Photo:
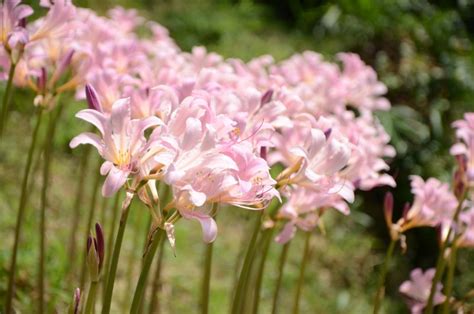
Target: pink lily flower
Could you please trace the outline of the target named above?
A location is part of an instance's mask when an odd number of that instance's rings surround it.
[[[412,192],[415,197],[413,204],[404,215],[396,224],[401,232],[416,227],[429,226],[434,227],[438,225],[442,225],[443,230],[446,230],[452,222],[452,218],[458,205],[458,201],[454,195],[449,189],[449,185],[434,178],[430,178],[425,182],[420,176],[410,176],[411,180]]]
[[[426,307],[430,293],[433,278],[435,274],[435,269],[433,268],[429,269],[424,272],[419,268],[415,268],[410,274],[410,280],[403,282],[399,288],[399,290],[406,298],[407,305],[408,305],[412,314],[421,314],[424,308]],[[443,303],[446,297],[441,293],[443,284],[438,283],[436,287],[436,292],[433,299],[434,306]]]
[[[26,24],[25,21],[27,17],[33,14],[33,10],[29,5],[21,4],[21,0],[4,0],[0,6],[0,23],[1,27],[0,32],[0,41],[8,52],[14,49],[19,45],[24,46],[28,41],[28,33],[25,28]]]
[[[108,175],[103,186],[102,193],[105,197],[109,197],[119,190],[126,182],[130,176],[139,181],[146,176],[150,174],[151,169],[159,170],[167,165],[160,163],[170,158],[157,158],[161,153],[168,157],[170,152],[166,150],[165,146],[156,146],[152,145],[153,141],[145,139],[144,131],[150,128],[164,125],[158,117],[149,117],[145,119],[131,119],[130,106],[130,98],[118,99],[113,105],[110,116],[93,109],[85,109],[76,114],[77,117],[94,125],[99,131],[101,136],[88,132],[80,134],[73,139],[70,144],[71,148],[74,148],[81,144],[90,144],[94,146],[105,160],[100,169],[101,175]],[[151,161],[153,166],[147,164]]]
[[[349,215],[349,208],[346,202],[337,194],[320,193],[312,190],[301,188],[295,189],[297,190],[292,191],[287,201],[282,207],[278,213],[277,218],[287,220],[281,232],[275,237],[275,241],[280,244],[285,244],[293,238],[298,228],[306,232],[312,231],[317,225],[320,217],[326,208],[334,208],[345,215]]]

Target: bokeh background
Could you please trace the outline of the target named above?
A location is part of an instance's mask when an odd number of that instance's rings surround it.
[[[392,174],[399,185],[393,190],[396,206],[395,215],[400,215],[404,203],[412,201],[408,178],[410,174],[436,177],[447,182],[451,180],[453,160],[448,151],[454,140],[450,123],[467,111],[474,111],[474,0],[429,1],[421,0],[347,0],[333,1],[299,0],[221,1],[151,0],[83,0],[73,2],[78,6],[89,7],[103,14],[116,5],[138,9],[141,15],[165,25],[182,50],[189,50],[196,45],[202,45],[226,57],[236,57],[248,60],[261,54],[272,54],[278,61],[303,50],[314,50],[334,61],[336,52],[349,51],[360,54],[364,61],[374,67],[380,78],[389,88],[388,97],[394,107],[390,111],[377,114],[391,138],[398,155],[390,162]],[[325,216],[325,232],[313,237],[311,261],[308,265],[301,306],[302,313],[370,313],[377,269],[382,261],[388,241],[382,210],[383,196],[387,189],[380,188],[367,193],[359,193],[350,216],[344,217],[335,212]],[[49,312],[64,312],[79,281],[89,208],[92,203],[92,188],[98,161],[95,155],[90,160],[88,173],[78,173],[80,150],[72,152],[67,145],[72,137],[85,129],[85,124],[74,119],[74,114],[86,104],[63,98],[65,107],[55,140],[48,217],[47,285]],[[13,101],[10,125],[0,151],[0,299],[4,296],[15,220],[19,187],[15,184],[21,177],[33,121],[32,95],[17,90]],[[177,225],[177,255],[173,256],[171,249],[165,245],[161,289],[161,310],[165,313],[192,313],[197,311],[204,247],[200,239],[200,228],[192,222],[182,221]],[[216,242],[211,287],[211,313],[226,313],[230,304],[230,290],[237,274],[236,259],[251,227],[252,213],[244,210],[230,209],[219,215],[219,235]],[[436,230],[421,228],[408,232],[408,251],[403,255],[398,251],[394,267],[387,280],[387,296],[385,307],[386,313],[404,313],[408,311],[398,292],[398,285],[407,278],[410,270],[415,267],[427,268],[434,265],[437,253]],[[15,305],[24,313],[31,313],[35,302],[36,265],[38,257],[38,213],[40,174],[38,161],[33,171],[32,192],[27,210],[19,260],[18,290],[20,303]],[[146,210],[136,203],[131,213],[114,295],[114,310],[127,309],[140,267],[140,254],[145,238],[148,219]],[[291,246],[281,296],[281,313],[289,312],[303,244],[303,237],[297,237]],[[70,231],[73,203],[77,182],[82,175],[88,181],[77,236],[78,253],[70,257]],[[455,290],[461,296],[474,286],[474,254],[468,250],[460,251]],[[262,292],[261,313],[269,312],[281,246],[275,244],[271,248]],[[98,195],[94,219],[106,225],[113,218],[112,203]],[[36,1],[24,1],[33,6],[40,15],[44,13]],[[71,268],[76,269],[71,276],[67,274]]]

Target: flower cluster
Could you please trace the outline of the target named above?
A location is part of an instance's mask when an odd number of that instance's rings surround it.
[[[309,231],[326,208],[334,207],[346,214],[350,213],[346,202],[352,202],[356,188],[367,190],[379,185],[395,185],[394,180],[384,172],[389,168],[383,158],[394,156],[394,149],[388,145],[389,137],[373,114],[373,110],[387,110],[391,106],[383,96],[386,90],[371,67],[367,66],[357,55],[345,53],[338,54],[340,64],[327,62],[320,55],[308,51],[277,63],[271,56],[261,56],[246,63],[237,59],[228,59],[197,46],[190,52],[181,51],[161,25],[142,19],[136,11],[114,8],[104,18],[87,9],[76,8],[66,0],[51,2],[41,1],[50,9],[46,17],[22,28],[28,35],[14,80],[16,85],[32,87],[38,94],[35,104],[52,107],[54,95],[75,88],[77,98],[87,98],[90,107],[78,113],[77,117],[94,125],[99,133],[84,133],[71,140],[71,148],[85,143],[93,145],[104,160],[100,172],[107,176],[102,191],[104,196],[110,196],[124,186],[132,192],[145,186],[156,196],[156,182],[162,182],[171,188],[173,199],[164,210],[176,208],[182,217],[198,220],[202,225],[206,242],[215,240],[217,228],[212,217],[214,204],[226,204],[252,209],[262,209],[274,198],[283,197],[288,200],[271,219],[285,223],[284,234],[293,234],[296,226]],[[16,25],[32,11],[28,7],[8,0],[11,24]],[[70,79],[63,83],[60,76],[67,70],[71,72]],[[270,168],[285,169],[275,177],[270,176]],[[139,36],[136,31],[139,27],[148,31],[148,36]],[[279,235],[279,242],[288,241],[291,237]],[[12,26],[8,33],[16,32]]]

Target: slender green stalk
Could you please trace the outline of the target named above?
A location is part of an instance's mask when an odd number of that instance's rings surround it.
[[[450,301],[452,293],[453,287],[454,272],[455,272],[457,257],[458,246],[455,243],[452,247],[450,257],[450,261],[448,267],[448,273],[445,288],[445,301],[443,305],[443,309],[442,314],[446,314],[450,313]]]
[[[55,112],[51,112],[47,133],[44,145],[44,157],[43,168],[42,187],[40,201],[40,226],[39,230],[40,246],[40,254],[39,267],[38,284],[39,298],[38,309],[38,313],[44,313],[44,301],[45,293],[44,289],[45,285],[45,258],[46,236],[46,209],[48,200],[47,199],[47,193],[49,185],[50,170],[52,147],[56,126],[62,110],[62,106],[59,105]]]
[[[16,66],[17,64],[12,62],[9,72],[8,79],[4,95],[3,96],[1,112],[0,119],[0,140],[2,139],[4,130],[7,120],[8,112],[13,86],[13,80],[15,72]]]
[[[232,314],[240,314],[244,305],[245,301],[244,293],[246,288],[251,267],[253,260],[254,254],[255,256],[257,238],[260,231],[261,223],[261,219],[264,211],[260,211],[256,219],[253,232],[252,237],[248,246],[244,261],[240,274],[238,283],[236,293],[234,297],[232,308]]]
[[[110,264],[110,268],[108,272],[103,306],[102,311],[103,314],[107,314],[110,313],[111,302],[113,291],[114,284],[117,271],[118,263],[119,258],[124,234],[129,212],[131,201],[135,194],[127,191],[126,193],[126,197],[122,204],[122,211],[118,231],[114,245],[114,249],[112,254],[112,258]]]
[[[90,201],[88,217],[87,224],[85,231],[84,239],[87,239],[90,231],[92,227],[96,206],[101,176],[99,169],[101,164],[99,160],[96,172],[96,177],[94,178],[94,182],[92,188],[92,196]],[[85,285],[87,269],[87,251],[85,248],[87,244],[87,240],[84,244],[84,249],[82,255],[81,273],[80,282],[80,287],[82,291]]]
[[[110,219],[109,234],[108,232],[106,249],[107,251],[104,257],[105,259],[105,265],[103,275],[103,290],[102,288],[103,303],[105,303],[104,299],[106,294],[106,287],[110,266],[111,260],[112,248],[114,244],[113,240],[117,223],[116,223],[118,216],[119,208],[120,194],[121,193],[117,192],[114,199],[112,209],[112,219]]]
[[[93,314],[94,312],[95,303],[97,291],[99,284],[99,282],[97,281],[91,281],[89,290],[86,304],[84,314]]]
[[[395,246],[395,245],[397,241],[392,239],[387,250],[385,259],[383,264],[382,269],[379,275],[379,278],[377,286],[377,290],[374,301],[374,308],[373,313],[376,314],[379,312],[384,296],[385,288],[384,283],[385,285],[385,280],[393,254]]]
[[[283,245],[282,251],[279,259],[278,270],[278,275],[273,296],[272,309],[272,314],[276,314],[277,312],[277,308],[279,296],[280,289],[284,271],[284,266],[286,262],[288,250],[291,242],[291,240]]]
[[[75,265],[77,258],[76,250],[77,246],[77,233],[81,219],[81,207],[83,204],[84,189],[87,175],[88,171],[87,172],[89,157],[91,150],[89,145],[86,145],[82,153],[79,166],[78,173],[78,184],[74,203],[71,225],[69,240],[69,249],[68,253],[69,259],[68,266],[70,274],[75,274]],[[117,192],[117,197],[119,194]]]
[[[13,313],[12,304],[14,296],[15,283],[16,263],[19,242],[23,223],[24,211],[28,196],[27,186],[32,163],[32,159],[36,145],[38,136],[38,131],[40,127],[42,119],[42,111],[39,111],[35,128],[34,129],[30,146],[28,153],[25,170],[22,181],[20,201],[18,211],[15,232],[14,243],[9,271],[8,288],[6,298],[6,306],[5,313],[8,314]]]
[[[300,267],[300,272],[294,299],[293,308],[292,314],[298,314],[299,312],[299,304],[301,293],[303,287],[304,281],[304,277],[306,265],[308,261],[310,253],[310,238],[311,234],[310,232],[306,232],[305,240],[304,251]]]
[[[149,307],[149,314],[154,314],[160,313],[160,299],[158,295],[159,294],[162,268],[162,262],[164,254],[164,246],[165,240],[162,236],[160,240],[160,245],[155,273],[153,281],[150,299],[151,299]]]
[[[425,314],[432,314],[434,309],[434,297],[436,290],[437,283],[439,282],[444,272],[446,262],[445,257],[445,252],[449,245],[449,240],[451,237],[453,230],[452,225],[457,223],[466,195],[466,193],[463,194],[458,201],[458,206],[455,213],[453,217],[453,223],[449,227],[447,235],[441,246],[436,265],[435,273],[430,291],[430,293],[425,310]]]
[[[200,301],[201,309],[201,313],[206,314],[209,312],[209,302],[210,286],[210,282],[212,262],[213,247],[213,243],[208,243],[205,247],[204,271],[204,273],[201,290],[201,303]]]
[[[240,270],[243,266],[244,261],[246,252],[248,248],[248,242],[249,244],[253,235],[251,232],[245,232],[239,244],[239,249],[232,272],[233,276],[232,281],[232,290],[231,288],[229,299],[233,300],[236,293],[239,281]],[[229,312],[231,312],[233,304],[234,303],[230,302],[229,307],[230,305]],[[251,213],[245,213],[249,215]]]
[[[160,238],[164,236],[164,232],[159,228],[155,233],[151,242],[150,246],[146,252],[144,258],[142,269],[135,291],[132,302],[130,313],[133,314],[137,314],[140,308],[141,302],[145,289],[148,275],[153,258],[156,252],[160,242]]]
[[[274,228],[269,228],[264,231],[262,237],[262,245],[258,247],[262,247],[262,255],[260,258],[260,262],[257,273],[257,277],[255,287],[255,292],[253,305],[253,309],[252,313],[256,314],[258,313],[260,297],[261,288],[263,279],[263,275],[265,270],[265,264],[271,242],[272,237]]]

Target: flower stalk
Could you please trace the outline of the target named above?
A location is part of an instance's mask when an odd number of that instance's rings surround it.
[[[233,301],[232,309],[232,313],[235,314],[241,313],[245,302],[245,295],[244,293],[247,286],[248,279],[250,272],[251,267],[255,253],[257,244],[257,238],[259,234],[261,226],[261,222],[263,211],[259,211],[259,213],[256,218],[254,228],[250,242],[247,249],[243,265],[240,274],[235,295]]]
[[[449,265],[448,266],[448,271],[445,288],[445,300],[443,305],[442,312],[444,314],[446,314],[450,313],[451,298],[453,287],[454,274],[456,266],[458,247],[455,240],[454,244],[451,249]]]
[[[103,314],[107,314],[110,313],[111,303],[114,285],[118,266],[118,262],[119,258],[127,221],[131,202],[136,192],[127,190],[125,199],[122,203],[122,210],[120,220],[119,227],[115,241],[112,256],[110,263],[110,269],[108,270],[107,281],[105,290],[104,301],[102,311]]]
[[[32,138],[27,157],[26,164],[22,181],[20,201],[18,211],[15,229],[14,243],[13,247],[11,260],[9,270],[9,275],[6,299],[6,306],[5,308],[6,314],[13,313],[12,304],[14,296],[15,284],[16,262],[22,226],[23,226],[24,212],[28,197],[27,189],[29,176],[31,169],[32,161],[37,142],[39,130],[43,115],[41,109],[37,116],[36,125],[32,134]]]
[[[9,72],[8,79],[4,95],[3,94],[2,107],[0,117],[0,140],[2,139],[5,126],[7,122],[8,111],[12,93],[13,87],[13,80],[17,63],[12,62],[10,68]]]
[[[306,266],[309,259],[310,253],[310,242],[311,232],[306,232],[305,236],[305,240],[304,249],[302,260],[300,266],[300,272],[295,294],[294,298],[293,309],[292,313],[294,314],[298,314],[299,313],[299,309],[301,292],[303,287],[305,271]]]
[[[385,281],[389,268],[397,240],[392,239],[388,247],[382,268],[382,269],[379,275],[377,286],[377,291],[375,296],[373,313],[375,314],[379,313],[380,308],[384,297],[385,291]]]
[[[465,197],[466,197],[465,191],[459,198],[458,205],[454,214],[452,221],[453,223],[449,226],[446,238],[441,240],[442,242],[436,265],[435,275],[434,276],[425,312],[427,314],[432,314],[434,309],[434,298],[436,291],[436,287],[442,276],[444,272],[446,263],[445,254],[446,250],[449,246],[449,240],[451,237],[453,230],[452,225],[457,223],[459,216],[461,212]]]
[[[260,262],[257,271],[257,277],[255,285],[255,290],[253,303],[252,314],[257,314],[258,313],[260,297],[261,288],[263,279],[263,275],[265,270],[265,264],[271,242],[272,237],[274,228],[269,228],[264,231],[263,230],[261,245],[258,246],[262,248],[261,258],[260,256]]]
[[[286,262],[288,250],[291,242],[291,240],[283,245],[278,264],[278,274],[277,281],[275,284],[275,288],[273,296],[272,307],[272,314],[276,314],[277,312],[277,308],[282,279],[283,278],[284,268]]]
[[[206,314],[209,312],[209,304],[210,286],[210,282],[212,263],[213,246],[213,242],[205,244],[204,272],[201,290],[201,303],[200,301],[201,309],[201,313]],[[213,203],[212,208],[212,213],[214,216],[217,210],[218,203]]]
[[[142,269],[135,291],[132,302],[130,313],[134,314],[138,313],[140,308],[141,302],[145,289],[149,271],[154,256],[156,252],[159,245],[160,239],[164,234],[160,228],[151,232],[155,233],[154,234],[148,248],[145,253],[144,258]]]
[[[97,200],[97,196],[98,194],[100,181],[101,177],[100,173],[97,168],[96,176],[93,183],[92,190],[92,196],[90,201],[88,217],[87,225],[86,229],[88,233],[91,228],[94,217]],[[86,277],[87,255],[88,254],[84,254],[83,259],[81,271],[80,284],[81,289],[83,289],[85,284]],[[100,163],[97,164],[100,166]]]
[[[46,209],[48,201],[47,198],[47,194],[49,185],[50,171],[51,158],[53,141],[56,127],[57,124],[62,111],[62,106],[58,106],[55,112],[51,112],[44,147],[44,158],[42,184],[40,207],[40,227],[39,231],[40,245],[40,254],[39,265],[38,286],[39,296],[38,309],[39,313],[44,313],[44,305],[45,293],[44,289],[45,285],[45,258],[46,236]]]

